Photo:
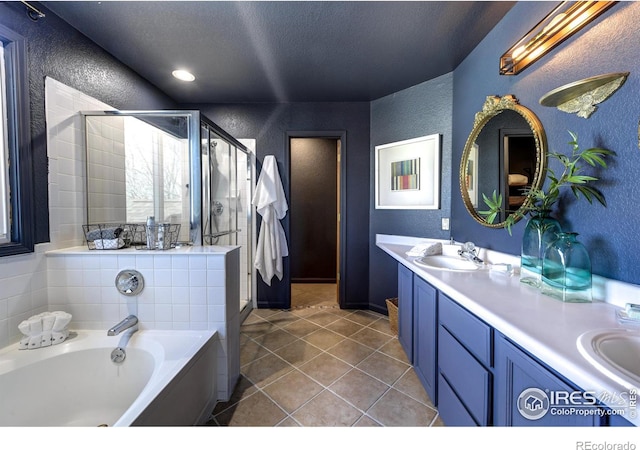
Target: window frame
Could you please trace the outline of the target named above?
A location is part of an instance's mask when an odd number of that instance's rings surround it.
[[[6,129],[9,159],[8,170],[9,183],[10,235],[10,242],[0,244],[0,257],[34,252],[35,240],[33,186],[33,164],[31,146],[29,83],[26,39],[9,28],[0,25],[0,37],[4,50],[6,93],[6,106],[7,118]]]

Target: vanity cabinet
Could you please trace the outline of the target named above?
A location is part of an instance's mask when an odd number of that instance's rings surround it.
[[[438,308],[439,319],[438,336],[438,408],[443,421],[448,426],[466,426],[473,425],[486,426],[492,424],[492,392],[493,332],[492,328],[442,293],[439,293]]]
[[[416,374],[421,382],[433,404],[437,406],[437,305],[438,291],[432,286],[418,276],[414,276],[413,290],[414,300],[414,336],[413,363]]]
[[[496,363],[495,372],[496,377],[495,418],[495,424],[502,426],[596,426],[601,424],[601,419],[596,415],[566,415],[552,414],[550,410],[540,418],[534,419],[527,418],[518,410],[518,400],[522,393],[536,387],[546,395],[552,392],[570,393],[579,390],[570,385],[502,335],[498,335],[496,339],[495,352]],[[534,395],[530,397],[530,406],[521,404],[523,408],[530,408],[528,414],[535,414],[537,409],[541,411],[552,405],[540,404],[540,398]],[[526,393],[521,401],[527,403]]]
[[[437,404],[436,378],[437,374],[437,297],[438,291],[432,286],[403,265],[398,264],[398,338],[419,379],[433,403]]]
[[[412,271],[401,264],[398,264],[398,339],[406,354],[410,362],[413,364],[413,280],[414,275]]]

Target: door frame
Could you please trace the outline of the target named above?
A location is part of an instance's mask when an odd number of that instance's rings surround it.
[[[344,308],[346,300],[346,280],[344,276],[346,264],[346,165],[346,130],[338,131],[285,131],[285,166],[289,171],[286,189],[290,199],[291,189],[291,151],[290,138],[325,138],[338,140],[340,144],[337,150],[338,162],[338,180],[339,184],[338,197],[338,237],[338,268],[337,266],[338,302],[340,308]],[[289,308],[291,305],[291,279],[289,276],[288,303]]]

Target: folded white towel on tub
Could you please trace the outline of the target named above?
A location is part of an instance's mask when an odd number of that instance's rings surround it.
[[[55,311],[53,312],[47,312],[35,315],[21,322],[18,326],[19,330],[26,336],[19,341],[18,349],[34,349],[58,344],[65,341],[69,334],[68,326],[72,318],[72,315],[63,311]]]

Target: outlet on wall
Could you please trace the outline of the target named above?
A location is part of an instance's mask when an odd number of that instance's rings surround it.
[[[449,219],[450,218],[442,218],[441,226],[442,230],[447,231],[449,230],[449,224],[450,226]]]

